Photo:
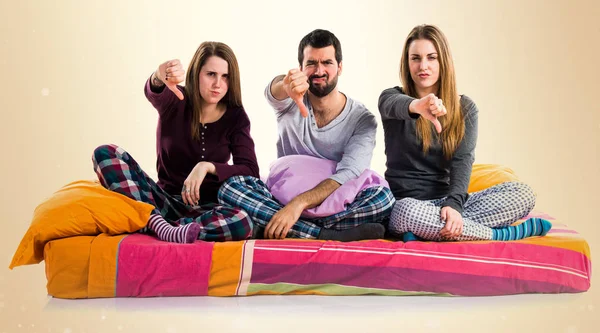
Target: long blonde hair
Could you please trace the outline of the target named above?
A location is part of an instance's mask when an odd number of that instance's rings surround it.
[[[404,93],[415,98],[420,98],[417,94],[415,84],[411,76],[408,62],[409,58],[408,54],[411,43],[416,40],[430,40],[437,50],[439,62],[439,89],[436,96],[442,99],[447,111],[446,115],[438,118],[442,126],[442,132],[438,136],[431,122],[421,116],[416,122],[417,136],[423,145],[423,152],[427,153],[432,144],[434,138],[441,140],[444,155],[447,159],[451,158],[464,136],[465,129],[464,118],[461,109],[460,98],[457,92],[454,66],[448,42],[441,30],[435,26],[431,25],[420,25],[412,29],[405,42],[400,67],[400,77],[403,87]]]
[[[210,56],[216,56],[225,60],[228,64],[228,91],[219,103],[223,103],[229,107],[241,107],[242,103],[240,78],[238,62],[232,49],[224,43],[208,41],[210,42],[203,42],[198,48],[192,59],[187,72],[185,88],[186,95],[193,111],[191,128],[192,138],[199,141],[202,98],[200,94],[199,85],[200,71]]]

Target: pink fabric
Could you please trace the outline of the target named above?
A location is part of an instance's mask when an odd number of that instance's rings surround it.
[[[250,285],[260,286],[262,291],[269,290],[269,284],[276,291],[278,285],[288,285],[303,291],[314,290],[326,294],[337,294],[330,286],[351,286],[355,288],[372,288],[384,293],[388,290],[423,293],[448,293],[452,295],[475,296],[513,294],[540,292],[581,292],[590,289],[591,261],[581,252],[562,248],[556,240],[546,236],[541,238],[537,245],[519,241],[501,242],[392,242],[381,240],[342,243],[327,241],[296,242],[273,240],[255,240],[252,256],[253,267]]]
[[[290,155],[278,159],[271,164],[269,175],[265,183],[274,197],[281,203],[285,205],[298,195],[312,189],[335,173],[337,162],[304,155]],[[306,218],[313,218],[330,216],[345,210],[347,205],[353,202],[359,192],[370,187],[379,186],[390,187],[385,179],[372,170],[366,169],[359,177],[346,182],[335,191],[318,206],[304,211],[302,216]]]
[[[214,243],[210,242],[197,241],[192,244],[180,244],[164,242],[147,235],[133,234],[126,237],[119,245],[117,273],[117,284],[116,297],[180,296],[193,295],[207,295],[211,261],[212,257],[212,250]]]

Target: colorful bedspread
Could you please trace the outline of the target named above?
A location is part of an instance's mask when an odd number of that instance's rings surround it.
[[[193,244],[177,244],[162,242],[151,236],[136,234],[116,236],[101,235],[72,237],[49,242],[44,250],[49,294],[61,298],[182,296],[242,296],[262,294],[371,295],[424,295],[477,296],[531,293],[574,293],[589,290],[591,277],[591,258],[588,244],[578,233],[554,220],[553,228],[547,236],[509,242],[412,242],[408,243],[379,240],[344,243],[328,241],[302,240],[254,240],[224,243],[197,242]]]

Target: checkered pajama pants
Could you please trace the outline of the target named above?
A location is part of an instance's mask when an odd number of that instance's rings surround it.
[[[505,182],[481,191],[475,192],[470,194],[463,208],[463,234],[453,239],[458,241],[467,240],[492,240],[492,228],[500,228],[508,226],[527,215],[535,205],[535,195],[533,191],[528,185],[518,182]],[[440,219],[441,205],[445,198],[425,201],[408,198],[404,198],[396,202],[391,215],[389,225],[389,230],[391,234],[399,236],[403,233],[410,231],[422,239],[437,241],[442,240],[439,233],[446,223]]]
[[[379,186],[365,189],[358,194],[353,203],[347,206],[345,211],[327,217],[315,219],[299,219],[288,233],[287,238],[317,238],[322,228],[338,230],[343,230],[353,228],[365,223],[382,223],[384,219],[388,218],[394,205],[395,200],[389,188]],[[255,237],[259,236],[270,221],[274,214],[284,207],[272,195],[264,182],[257,178],[249,176],[234,176],[225,181],[218,192],[218,199],[220,203],[243,208],[251,216],[255,226]]]
[[[176,225],[183,225],[194,222],[203,226],[198,238],[207,241],[219,241],[242,240],[250,238],[252,234],[253,225],[247,213],[240,209],[222,205],[211,204],[198,207],[192,207],[185,204],[180,197],[171,195],[158,186],[140,167],[138,163],[123,149],[115,145],[104,145],[95,149],[92,158],[95,171],[102,185],[106,188],[124,195],[135,200],[144,202],[154,206],[153,214],[159,214],[168,221]],[[146,227],[139,232],[148,233]]]

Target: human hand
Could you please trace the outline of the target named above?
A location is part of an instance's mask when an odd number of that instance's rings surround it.
[[[286,238],[287,234],[292,227],[298,220],[303,210],[302,206],[292,201],[285,206],[274,215],[269,222],[266,227],[264,233],[264,237],[268,239],[282,239]]]
[[[185,71],[182,66],[178,59],[176,59],[167,61],[160,65],[154,75],[163,82],[169,90],[171,90],[180,100],[184,100],[184,95],[177,87],[177,85],[185,80]]]
[[[207,166],[203,163],[207,162],[199,162],[192,170],[184,182],[181,194],[183,200],[185,204],[192,205],[197,205],[200,199],[200,192],[199,194],[200,187],[207,173]]]
[[[441,133],[442,129],[441,124],[437,118],[446,115],[447,111],[443,103],[442,99],[437,98],[434,94],[430,94],[422,98],[415,100],[410,104],[409,109],[411,112],[416,113],[433,123],[438,133]]]
[[[440,237],[448,239],[452,239],[458,236],[462,235],[463,229],[463,222],[462,215],[450,206],[446,206],[441,209],[440,218],[445,221],[445,225],[440,232]]]
[[[300,112],[305,119],[308,115],[308,111],[307,108],[304,104],[303,99],[304,94],[308,91],[309,86],[308,82],[308,78],[305,73],[297,69],[291,69],[283,79],[283,87],[285,91],[292,100],[296,103],[299,108]]]

